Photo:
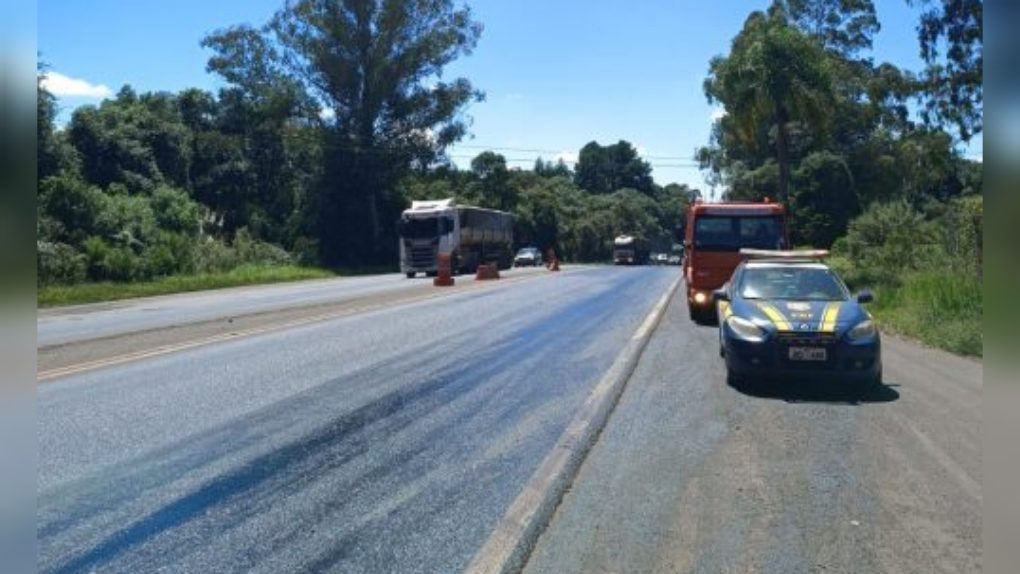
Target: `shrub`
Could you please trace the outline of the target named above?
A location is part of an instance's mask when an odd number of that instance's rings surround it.
[[[202,212],[201,206],[190,198],[184,191],[165,186],[159,186],[152,195],[151,204],[157,225],[164,230],[189,236],[196,236],[200,232]]]
[[[193,252],[193,262],[195,270],[199,272],[209,272],[227,270],[235,267],[240,264],[239,258],[234,250],[221,241],[210,239],[209,239],[195,246]]]
[[[84,182],[72,175],[64,174],[47,178],[39,184],[39,201],[41,209],[41,220],[45,219],[54,221],[48,228],[54,233],[54,239],[73,244],[78,244],[87,236],[96,232],[96,226],[105,208],[105,197],[101,190]]]
[[[181,273],[187,273],[194,270],[195,241],[191,238],[180,233],[160,232],[156,242],[144,251],[146,273],[152,276],[163,276]]]
[[[291,255],[281,247],[253,239],[246,228],[240,228],[235,235],[233,247],[237,254],[238,260],[242,263],[261,265],[284,265],[293,263]]]
[[[86,276],[86,257],[67,244],[38,241],[37,246],[37,282],[40,286],[73,284],[83,281]]]
[[[117,238],[123,244],[131,244],[135,248],[140,248],[156,238],[158,228],[156,218],[149,199],[145,196],[107,195],[105,199],[105,204],[97,222],[97,231],[105,237],[109,239]]]

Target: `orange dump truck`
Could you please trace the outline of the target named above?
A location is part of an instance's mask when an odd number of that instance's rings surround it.
[[[705,322],[716,318],[712,293],[727,282],[741,259],[740,248],[774,249],[789,249],[789,240],[786,212],[783,206],[767,199],[760,203],[707,203],[699,200],[688,207],[685,223],[682,227],[683,241],[685,255],[683,268],[690,318],[698,322]]]

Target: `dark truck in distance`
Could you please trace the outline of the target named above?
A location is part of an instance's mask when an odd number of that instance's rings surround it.
[[[473,273],[481,263],[496,263],[501,270],[510,268],[512,260],[513,230],[513,215],[502,211],[459,205],[452,199],[425,201],[413,201],[411,207],[403,212],[398,225],[401,270],[409,279],[422,271],[428,276],[435,276],[438,270],[437,254],[450,254],[452,269],[459,273]]]
[[[647,243],[644,239],[634,236],[625,234],[616,237],[614,241],[613,258],[614,265],[643,265],[648,263],[649,257],[649,248]]]

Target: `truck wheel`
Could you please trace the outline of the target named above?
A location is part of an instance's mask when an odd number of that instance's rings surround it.
[[[427,276],[425,277],[433,278],[437,276],[439,272],[435,271],[426,271],[425,275]]]
[[[415,272],[406,272],[405,274],[408,279],[412,279],[416,277],[417,273]]]

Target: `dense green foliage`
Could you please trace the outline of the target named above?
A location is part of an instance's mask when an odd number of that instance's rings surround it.
[[[848,233],[834,244],[834,263],[853,287],[870,287],[876,291],[875,313],[884,324],[900,332],[918,337],[927,343],[970,355],[981,355],[983,351],[982,321],[983,317],[982,258],[983,202],[981,196],[971,196],[940,204],[930,204],[926,211],[917,210],[903,201],[875,204],[851,223]]]
[[[698,158],[715,183],[724,186],[729,199],[785,198],[792,212],[794,243],[826,247],[845,233],[851,220],[875,201],[903,200],[917,207],[981,192],[981,165],[961,157],[951,132],[957,118],[943,118],[945,125],[912,120],[909,103],[930,101],[929,83],[889,63],[876,63],[860,55],[871,46],[871,37],[878,28],[871,0],[789,0],[774,3],[767,12],[753,12],[733,41],[730,53],[713,59],[704,90],[709,101],[722,106],[726,112],[714,125],[710,144],[698,151]]]

